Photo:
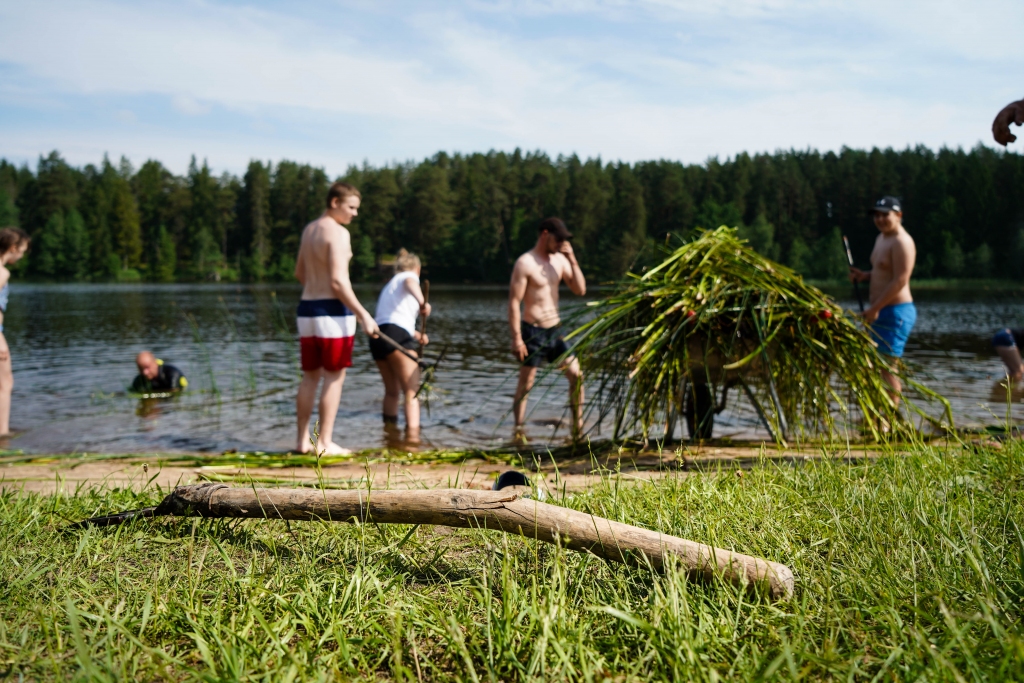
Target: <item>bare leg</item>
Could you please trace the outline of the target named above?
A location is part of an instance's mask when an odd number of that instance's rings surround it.
[[[393,417],[397,420],[399,402],[401,393],[401,386],[391,367],[389,360],[396,353],[392,353],[384,360],[379,360],[375,361],[381,375],[385,388],[385,394],[382,407],[382,415],[388,417]]]
[[[902,387],[900,380],[887,369],[883,367],[881,371],[882,378],[892,387],[892,392],[890,394],[896,406],[899,407],[900,398]]]
[[[569,382],[569,396],[573,417],[572,433],[575,439],[583,432],[583,414],[584,392],[581,369],[576,358],[572,356],[564,365],[562,369]]]
[[[516,431],[520,430],[523,426],[525,419],[528,393],[532,389],[537,371],[537,367],[525,366],[521,366],[519,372],[518,384],[515,394],[513,410]]]
[[[9,422],[13,384],[12,364],[9,349],[4,336],[0,332],[0,436],[8,436],[10,432]]]
[[[996,346],[995,348],[998,354],[1006,366],[1007,373],[1011,380],[1019,382],[1024,378],[1024,364],[1019,349],[1015,346]]]
[[[420,378],[420,371],[417,363],[399,352],[394,352],[387,357],[387,361],[404,397],[406,421],[406,426],[410,436],[417,436],[420,428],[420,405],[416,394],[419,388]],[[414,356],[416,351],[410,351]]]
[[[296,400],[297,418],[297,426],[298,430],[295,450],[300,453],[308,453],[312,448],[309,428],[312,412],[321,375],[321,369],[313,371],[303,371],[303,375]]]
[[[346,368],[333,372],[322,370],[324,381],[320,399],[319,410],[320,431],[317,447],[318,451],[325,454],[346,454],[350,451],[337,445],[333,440],[333,430],[346,373]]]

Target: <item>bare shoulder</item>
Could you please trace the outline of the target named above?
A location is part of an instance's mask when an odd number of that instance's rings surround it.
[[[904,248],[915,248],[915,242],[913,238],[905,229],[901,229],[897,236],[897,241],[900,246]]]
[[[536,261],[531,252],[526,252],[518,257],[514,265],[514,271],[523,274],[527,273],[536,266]]]

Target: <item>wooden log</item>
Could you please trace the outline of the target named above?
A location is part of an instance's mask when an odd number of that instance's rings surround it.
[[[450,527],[492,529],[564,546],[579,551],[588,552],[608,560],[642,565],[646,561],[661,570],[669,554],[674,554],[692,579],[709,580],[716,574],[733,583],[765,586],[773,598],[789,598],[794,594],[794,573],[785,565],[645,529],[523,497],[513,492],[455,489],[366,491],[362,490],[270,489],[233,488],[222,484],[208,483],[178,487],[154,510],[155,515],[277,519],[441,525]]]

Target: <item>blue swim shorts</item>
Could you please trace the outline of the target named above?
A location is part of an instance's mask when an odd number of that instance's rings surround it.
[[[881,310],[876,321],[869,326],[869,334],[872,340],[878,344],[878,349],[880,353],[897,358],[902,357],[907,339],[916,321],[917,314],[915,305],[911,302],[887,306]]]
[[[1024,329],[1014,329],[1006,328],[999,331],[993,336],[992,343],[994,347],[1013,347],[1024,348]],[[0,327],[1,332],[3,327]]]

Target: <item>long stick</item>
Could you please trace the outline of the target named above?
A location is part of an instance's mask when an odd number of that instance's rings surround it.
[[[424,313],[421,317],[421,338],[418,351],[421,358],[423,356],[424,348],[423,338],[426,334],[427,321],[427,317]],[[422,291],[424,299],[424,307],[429,301],[429,296],[430,284],[429,280],[424,280]]]
[[[848,238],[844,235],[843,240],[850,268],[854,268],[854,262]],[[859,281],[855,280],[853,283],[856,296],[858,301],[860,312],[864,313],[864,305],[859,286]]]
[[[454,489],[378,491],[315,489],[271,489],[233,488],[216,482],[177,487],[158,507],[136,512],[133,516],[184,516],[331,521],[385,524],[424,524],[497,530],[560,545],[612,561],[643,565],[647,562],[656,569],[664,567],[669,554],[676,556],[691,578],[708,580],[716,575],[736,584],[765,585],[773,598],[790,598],[794,592],[793,572],[784,565],[530,499],[509,492]],[[81,521],[75,527],[113,525],[125,521],[124,514]]]

